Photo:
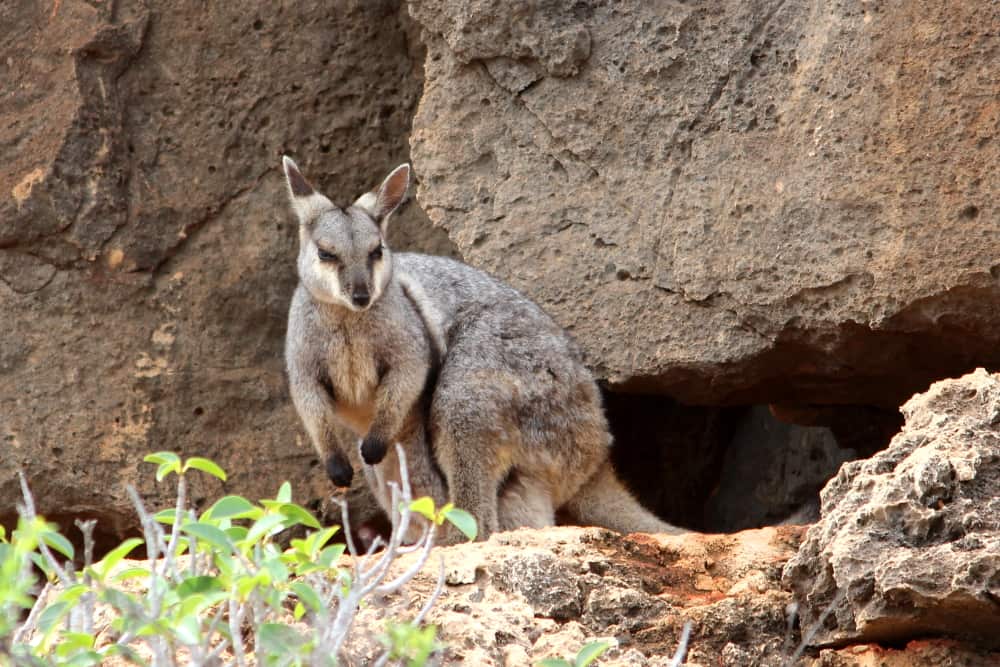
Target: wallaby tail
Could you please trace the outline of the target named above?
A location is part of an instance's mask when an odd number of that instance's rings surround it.
[[[601,526],[622,533],[644,532],[652,533],[683,534],[687,531],[660,520],[647,510],[637,501],[616,476],[610,462],[606,462],[561,509],[566,512],[583,525]]]

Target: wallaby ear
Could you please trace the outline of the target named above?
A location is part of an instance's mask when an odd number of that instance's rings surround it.
[[[310,222],[321,212],[335,208],[328,198],[318,193],[304,177],[294,161],[287,156],[283,156],[282,161],[291,203],[302,225]]]
[[[368,212],[379,225],[383,227],[389,215],[398,207],[406,193],[409,184],[410,168],[406,163],[395,168],[386,178],[376,192],[369,192],[358,199],[354,204]]]

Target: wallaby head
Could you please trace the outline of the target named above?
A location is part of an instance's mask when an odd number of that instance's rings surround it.
[[[392,256],[385,242],[388,219],[405,195],[409,180],[409,166],[404,164],[392,171],[377,190],[364,194],[346,208],[337,207],[325,196],[317,192],[303,176],[295,163],[286,156],[282,160],[291,202],[300,222],[300,247],[297,264],[300,279],[313,298],[322,302],[340,305],[354,311],[363,311],[376,302],[383,293],[392,276]]]

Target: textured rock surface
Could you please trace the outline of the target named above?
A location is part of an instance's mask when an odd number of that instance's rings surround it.
[[[980,370],[959,379],[941,381],[903,405],[906,424],[887,449],[871,459],[847,463],[822,492],[822,520],[810,529],[800,550],[788,564],[784,577],[802,606],[803,624],[812,624],[832,605],[832,612],[814,639],[817,645],[862,640],[888,641],[940,633],[996,644],[1000,617],[1000,377]]]
[[[329,491],[322,473],[311,469],[312,450],[304,443],[284,385],[282,351],[287,306],[294,284],[295,223],[287,207],[278,165],[281,153],[291,152],[324,190],[347,199],[376,184],[389,167],[408,158],[406,136],[422,82],[422,51],[410,34],[413,25],[397,2],[207,4],[185,0],[145,3],[18,0],[0,3],[0,306],[0,467],[0,507],[12,511],[17,494],[13,468],[25,468],[43,512],[56,519],[67,513],[100,515],[99,529],[114,533],[135,522],[124,496],[124,483],[135,483],[157,503],[151,470],[136,470],[144,453],[161,448],[212,457],[233,473],[228,488],[250,497],[272,495],[283,478],[310,499]],[[448,251],[440,233],[430,234],[416,206],[396,220],[402,243]],[[195,490],[195,498],[223,491],[207,484]]]
[[[676,537],[621,536],[597,529],[562,528],[539,531],[523,530],[494,536],[487,542],[440,549],[404,594],[364,609],[358,618],[351,649],[359,664],[378,650],[372,643],[388,617],[407,618],[416,613],[437,584],[437,556],[444,558],[446,587],[427,620],[440,626],[440,639],[450,647],[439,664],[527,667],[549,656],[573,657],[586,642],[613,637],[619,644],[598,663],[610,667],[668,666],[685,620],[694,625],[686,664],[695,667],[779,667],[799,645],[799,632],[788,630],[787,607],[791,597],[779,584],[781,567],[793,553],[803,532],[801,528],[787,527],[748,531],[726,536],[689,535]],[[917,642],[892,650],[864,644],[836,651],[808,652],[795,664],[810,667],[959,665],[980,666],[1000,660],[1000,656],[954,642]],[[399,561],[398,568],[407,566],[409,558]]]
[[[933,380],[1000,363],[1000,216],[994,194],[1000,189],[1000,104],[1000,7],[993,3],[928,0],[871,4],[770,0],[700,3],[524,2],[499,4],[474,0],[410,0],[428,49],[426,81],[411,140],[421,203],[433,221],[447,229],[468,261],[501,275],[537,298],[578,337],[598,374],[629,389],[660,389],[688,402],[807,402],[897,405]]]
[[[681,537],[621,536],[598,529],[560,528],[543,531],[522,530],[493,536],[488,542],[444,548],[447,587],[428,619],[441,627],[441,639],[450,646],[444,664],[462,664],[527,666],[551,656],[573,656],[587,641],[615,636],[620,646],[601,665],[667,665],[685,620],[692,620],[694,627],[687,665],[749,665],[778,664],[785,651],[794,650],[798,636],[788,636],[785,608],[791,597],[779,585],[780,567],[794,551],[802,531],[798,528],[766,529],[727,536],[687,536]],[[408,592],[408,596],[392,607],[366,610],[359,617],[359,638],[368,634],[360,628],[378,627],[386,615],[415,613],[434,586],[437,568],[434,558]],[[738,658],[718,662],[725,651]],[[364,645],[354,647],[363,656]]]

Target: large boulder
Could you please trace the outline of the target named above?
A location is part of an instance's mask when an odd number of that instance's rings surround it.
[[[542,302],[581,342],[590,366],[619,389],[667,392],[685,402],[811,402],[895,406],[934,379],[1000,363],[1000,218],[995,194],[1000,188],[999,106],[1000,8],[990,3],[942,0],[868,4],[770,0],[730,0],[718,3],[580,1],[495,3],[478,0],[410,0],[428,50],[426,81],[411,140],[415,170],[422,177],[418,199],[434,223],[446,228],[466,259],[503,277]]]
[[[907,423],[887,449],[869,460],[848,462],[822,492],[822,520],[809,530],[802,546],[786,567],[784,577],[800,604],[803,627],[816,628],[813,642],[821,645],[860,641],[894,642],[927,635],[946,634],[997,645],[1000,616],[1000,374],[990,375],[981,369],[960,379],[940,381],[902,406]]]
[[[294,154],[317,184],[343,202],[377,184],[391,166],[408,159],[407,134],[422,84],[422,50],[411,34],[413,25],[398,2],[211,3],[177,0],[149,3],[17,0],[0,3],[0,293],[0,504],[0,521],[10,521],[19,495],[14,469],[24,469],[43,513],[55,518],[97,514],[104,533],[119,533],[137,525],[123,486],[136,483],[151,504],[166,503],[170,488],[154,488],[152,468],[139,467],[143,454],[164,448],[213,458],[233,473],[225,489],[253,497],[273,495],[282,479],[290,479],[302,498],[317,498],[330,490],[290,404],[285,385],[282,352],[287,307],[295,282],[296,224],[288,208],[279,166],[281,153]],[[449,249],[414,205],[395,221],[404,243],[438,251]],[[218,496],[224,489],[200,483],[194,497]]]

